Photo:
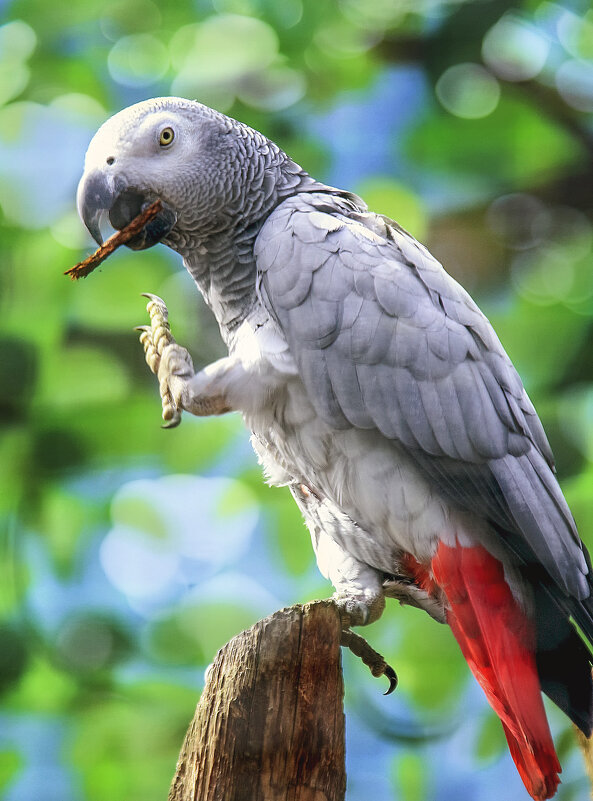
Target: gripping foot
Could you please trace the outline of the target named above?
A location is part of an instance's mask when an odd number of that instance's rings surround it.
[[[383,695],[389,695],[396,689],[398,682],[397,675],[391,666],[387,664],[382,656],[372,648],[364,638],[349,629],[343,629],[341,637],[341,645],[348,648],[354,654],[359,657],[370,670],[374,677],[379,677],[385,675],[389,681],[389,686]]]
[[[172,375],[193,375],[193,366],[191,358],[187,350],[177,344],[171,332],[168,320],[168,310],[164,301],[158,296],[148,293],[143,293],[144,297],[148,298],[147,310],[150,317],[150,325],[139,326],[135,329],[140,332],[140,341],[144,349],[146,361],[151,370],[159,379],[159,389],[162,406],[162,417],[165,422],[162,428],[175,428],[181,421],[181,410],[170,388],[170,379]]]

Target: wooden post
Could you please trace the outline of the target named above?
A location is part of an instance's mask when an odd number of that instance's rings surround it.
[[[345,735],[340,647],[341,621],[336,605],[326,600],[281,610],[239,634],[220,650],[208,674],[206,684],[184,741],[168,801],[343,801],[345,794]]]

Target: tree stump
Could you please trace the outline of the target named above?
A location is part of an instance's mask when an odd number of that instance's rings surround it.
[[[209,672],[204,689],[184,741],[169,795],[169,801],[344,801],[346,785],[345,762],[345,733],[340,645],[341,629],[340,615],[332,602],[320,601],[279,611],[236,636],[219,651]]]

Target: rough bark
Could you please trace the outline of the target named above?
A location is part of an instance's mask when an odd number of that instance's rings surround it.
[[[281,610],[233,638],[218,654],[208,674],[206,684],[184,741],[168,801],[343,801],[346,786],[343,693],[340,650],[341,622],[335,604],[323,601]]]

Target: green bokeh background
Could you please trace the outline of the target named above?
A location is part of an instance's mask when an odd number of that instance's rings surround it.
[[[391,215],[425,243],[482,304],[524,379],[555,450],[560,479],[585,541],[593,546],[593,272],[592,268],[593,14],[587,2],[394,0],[187,0],[166,4],[150,0],[84,1],[0,0],[0,796],[8,801],[154,801],[164,799],[208,663],[229,637],[281,606],[331,593],[316,569],[307,533],[286,491],[266,489],[239,418],[185,419],[177,431],[161,431],[159,398],[132,328],[146,321],[141,291],[165,297],[175,334],[201,366],[222,353],[216,327],[176,257],[161,247],[143,253],[117,252],[92,278],[73,284],[61,274],[92,247],[76,215],[74,197],[87,143],[100,123],[118,109],[147,97],[174,93],[199,99],[264,131],[316,177],[362,194],[373,209]],[[520,801],[527,797],[506,750],[499,724],[472,679],[448,630],[421,613],[392,605],[366,634],[399,671],[400,689],[388,700],[358,662],[346,654],[348,801],[388,797],[405,801]],[[589,788],[568,721],[550,705],[550,719],[565,773],[559,801],[583,800]]]

